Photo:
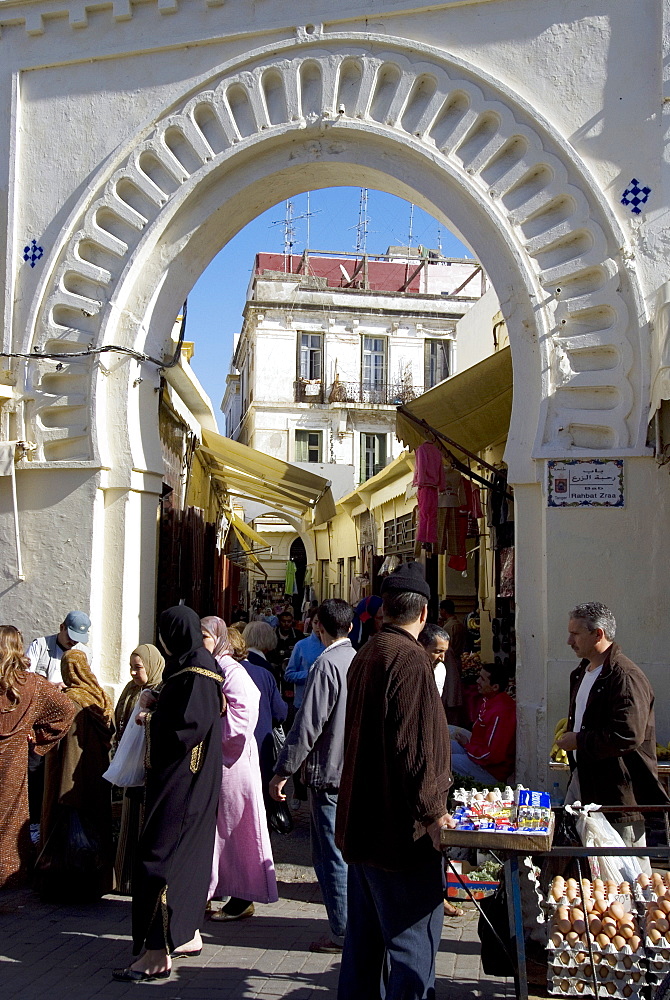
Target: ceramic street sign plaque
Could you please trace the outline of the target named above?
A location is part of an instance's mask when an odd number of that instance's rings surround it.
[[[624,507],[624,459],[609,460],[601,459],[548,460],[548,507],[591,507],[595,506]]]

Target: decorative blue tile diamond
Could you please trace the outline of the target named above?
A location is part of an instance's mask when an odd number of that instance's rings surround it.
[[[635,214],[640,214],[641,210],[640,206],[646,203],[652,190],[647,186],[641,186],[640,182],[634,177],[628,187],[624,192],[620,203],[631,208],[631,212]]]
[[[36,241],[34,238],[30,244],[25,246],[23,252],[23,259],[30,264],[31,268],[34,268],[36,262],[42,258],[44,252],[42,247],[37,245]]]

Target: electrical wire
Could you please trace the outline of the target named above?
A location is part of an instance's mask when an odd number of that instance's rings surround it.
[[[32,360],[41,359],[58,360],[84,358],[111,352],[124,354],[133,358],[138,361],[151,363],[155,365],[161,370],[171,369],[179,363],[181,352],[185,337],[187,310],[187,301],[183,305],[179,336],[174,354],[169,362],[155,358],[150,355],[117,345],[108,345],[98,348],[91,348],[85,351],[56,353],[40,351],[36,348],[34,353],[7,352],[0,350],[0,357],[12,359]]]

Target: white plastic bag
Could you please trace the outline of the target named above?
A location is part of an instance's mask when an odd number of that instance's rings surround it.
[[[133,787],[143,785],[145,780],[145,748],[146,744],[145,727],[136,723],[136,715],[144,709],[138,708],[128,721],[111,764],[103,776],[109,782],[120,787]]]
[[[575,808],[567,807],[575,816],[577,830],[583,845],[587,847],[620,847],[625,849],[626,845],[619,834],[599,810],[599,805],[591,804],[578,809],[579,803],[575,803]],[[624,881],[633,883],[642,870],[639,859],[631,856],[613,857],[596,856],[589,859],[594,877],[599,877],[605,881],[610,880],[618,884]]]

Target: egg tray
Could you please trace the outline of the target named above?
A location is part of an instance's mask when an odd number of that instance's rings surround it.
[[[606,981],[610,979],[622,981],[633,972],[643,972],[639,959],[634,959],[630,969],[620,961],[612,965],[599,959],[598,953],[594,953],[594,964],[596,968],[596,974],[599,981]],[[561,973],[568,974],[580,979],[592,980],[591,962],[589,956],[582,962],[578,962],[575,956],[570,956],[571,961],[563,962],[559,954],[558,959],[549,959],[548,966],[554,975]],[[563,951],[562,958],[567,957]]]
[[[560,906],[573,907],[576,905],[583,909],[583,901],[582,897],[577,897],[571,902],[569,902],[566,895],[557,900],[551,895],[551,888],[544,900],[544,905],[554,910]],[[643,903],[644,899],[633,899],[630,894],[617,893],[606,898],[607,905],[617,902],[621,903],[629,911],[634,912],[632,906],[632,902],[639,902]]]
[[[550,977],[547,984],[548,992],[555,996],[595,996],[595,990],[592,980],[574,980],[564,976],[554,978]],[[637,983],[616,980],[612,981],[621,986],[610,993],[604,981],[599,982],[598,996],[600,1000],[604,1000],[609,996],[616,997],[620,1000],[639,1000],[646,985],[644,977]],[[631,989],[626,999],[624,998],[622,986],[627,986]],[[569,984],[566,990],[562,988],[561,982],[567,979]]]

